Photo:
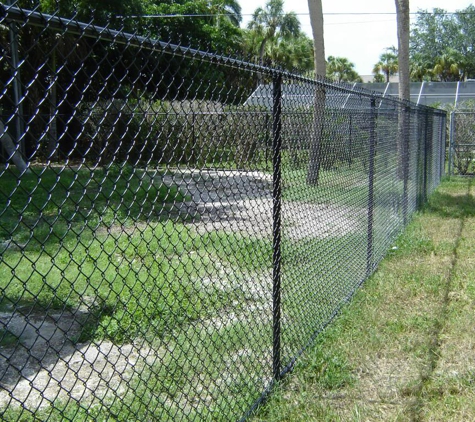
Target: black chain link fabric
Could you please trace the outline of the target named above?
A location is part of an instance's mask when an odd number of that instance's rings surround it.
[[[4,421],[166,421],[239,420],[248,417],[271,389],[375,269],[409,219],[438,184],[444,172],[446,112],[381,97],[375,94],[158,41],[151,38],[0,4],[1,81],[0,100],[2,159],[0,170],[0,416]]]
[[[473,140],[473,133],[475,126],[475,113],[472,111],[453,111],[450,116],[450,131],[449,154],[449,159],[448,170],[450,175],[454,174],[463,175],[473,175],[475,172],[473,165],[475,157],[475,144]]]

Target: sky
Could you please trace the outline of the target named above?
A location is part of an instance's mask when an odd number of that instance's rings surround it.
[[[324,19],[325,57],[332,56],[347,57],[355,66],[355,70],[361,75],[371,75],[373,67],[387,47],[397,46],[395,0],[365,0],[361,2],[353,0],[322,0]],[[421,10],[431,10],[436,7],[452,12],[463,9],[470,5],[473,1],[463,0],[410,0],[411,14]],[[301,29],[312,38],[312,34],[308,12],[308,0],[284,0],[284,12],[295,11],[301,22]],[[243,15],[243,27],[247,24],[256,8],[266,5],[266,0],[239,0]],[[365,15],[351,15],[351,13],[365,13]],[[411,21],[416,17],[412,14]]]

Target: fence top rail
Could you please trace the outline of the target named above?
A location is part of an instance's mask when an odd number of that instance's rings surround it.
[[[406,106],[420,110],[426,109],[445,114],[443,110],[439,110],[394,98],[384,97],[381,93],[364,89],[353,84],[337,84],[318,76],[314,79],[280,69],[268,67],[223,55],[158,40],[150,37],[126,32],[96,25],[92,22],[88,23],[81,22],[74,18],[65,18],[19,7],[12,5],[0,4],[0,21],[6,21],[21,24],[27,23],[34,26],[43,27],[48,26],[48,28],[60,31],[67,31],[72,34],[105,41],[157,51],[169,54],[186,56],[192,58],[198,57],[203,60],[238,69],[246,70],[271,76],[280,75],[288,79],[322,88],[360,96],[364,98],[375,98],[380,103],[389,103],[399,106]]]

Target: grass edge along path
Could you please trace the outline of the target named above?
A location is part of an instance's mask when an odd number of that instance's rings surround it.
[[[422,421],[475,420],[475,257],[475,183],[472,179],[457,177],[444,181],[432,196],[423,210],[417,213],[388,256],[334,323],[318,338],[316,343],[298,362],[294,371],[276,388],[274,393],[251,420],[255,422],[268,421]]]

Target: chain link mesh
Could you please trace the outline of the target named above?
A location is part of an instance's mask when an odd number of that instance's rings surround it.
[[[246,418],[327,324],[377,266],[411,216],[439,182],[444,171],[445,113],[356,90],[138,36],[1,4],[0,32],[2,88],[0,94],[2,165],[0,171],[0,413],[4,421],[54,420],[226,420]]]
[[[473,141],[473,132],[475,128],[475,113],[472,111],[453,111],[450,116],[450,132],[449,155],[449,174],[470,175],[474,173],[473,162],[475,158],[475,144]]]

